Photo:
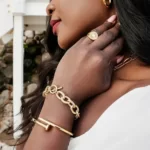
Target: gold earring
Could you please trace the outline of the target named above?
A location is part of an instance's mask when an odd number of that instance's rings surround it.
[[[113,0],[103,0],[104,5],[107,7],[109,7],[111,5],[112,1]]]

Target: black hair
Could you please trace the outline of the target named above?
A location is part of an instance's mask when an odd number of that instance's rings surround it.
[[[130,52],[132,54],[139,58],[139,59],[147,65],[150,65],[150,9],[149,11],[150,5],[150,0],[114,0],[114,2],[121,26],[121,30],[124,38],[126,42]]]

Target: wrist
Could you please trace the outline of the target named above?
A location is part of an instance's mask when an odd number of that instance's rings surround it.
[[[73,124],[74,120],[74,116],[67,105],[63,104],[62,102],[58,100],[56,96],[51,94],[48,94],[46,97],[44,104],[39,117],[41,117],[53,122],[71,131],[72,129]]]
[[[54,82],[50,85],[57,85],[58,87],[62,87],[62,90],[61,91],[65,93],[65,95],[69,97],[79,108],[82,103],[82,99],[79,93],[78,95],[76,92],[77,91],[73,89],[71,85],[69,86],[62,84],[58,84],[55,82]]]

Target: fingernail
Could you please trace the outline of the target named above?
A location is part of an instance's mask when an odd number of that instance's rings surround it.
[[[117,63],[118,65],[124,58],[124,56],[120,56],[119,58],[118,56]]]
[[[110,17],[107,21],[111,23],[114,23],[112,22],[116,21],[117,16],[115,15],[114,15]]]

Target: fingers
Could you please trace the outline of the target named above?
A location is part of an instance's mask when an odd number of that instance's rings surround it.
[[[90,42],[90,49],[103,50],[101,54],[103,53],[106,59],[109,62],[115,58],[118,53],[122,50],[123,46],[123,38],[117,38],[119,37],[120,29],[120,25],[117,23],[116,25],[117,16],[115,15],[113,15],[102,25],[93,30],[97,32],[99,36],[96,40],[92,41],[89,37],[83,38],[83,42],[85,42],[89,44]]]
[[[118,16],[114,15],[112,16],[104,23],[100,26],[92,30],[93,31],[95,31],[99,34],[97,35],[101,35],[101,34],[109,29],[115,25],[117,17]],[[86,37],[84,41],[84,42],[88,43],[92,43],[93,41],[87,37]]]
[[[104,49],[103,52],[107,57],[110,61],[111,60],[115,57],[116,57],[116,56],[123,48],[124,39],[121,37],[117,39]]]
[[[112,28],[106,31],[101,35],[99,36],[97,40],[96,40],[92,43],[92,47],[95,49],[103,50],[105,48],[117,38],[119,34],[120,30],[120,25],[118,24],[116,24],[115,27]]]

